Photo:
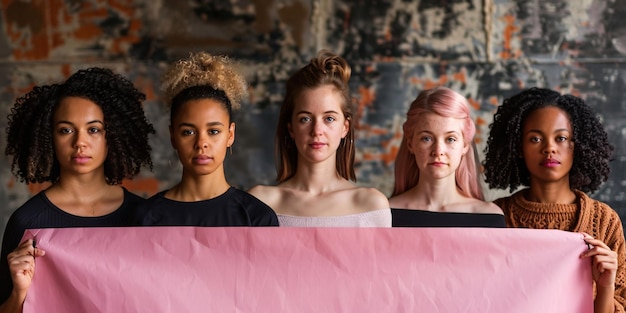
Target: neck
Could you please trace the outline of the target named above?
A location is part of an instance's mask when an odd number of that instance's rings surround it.
[[[338,174],[334,162],[307,163],[299,161],[295,175],[286,182],[292,188],[315,193],[322,193],[336,189],[338,184],[346,183],[346,180]]]
[[[61,178],[45,191],[49,200],[62,210],[68,213],[79,216],[101,216],[114,211],[123,203],[124,193],[120,186],[108,185],[104,178],[97,180],[91,179],[80,179],[74,176],[61,176]]]
[[[193,175],[184,172],[180,182],[169,190],[166,194],[167,197],[176,200],[189,202],[206,200],[214,198],[226,192],[230,187],[224,176],[223,172],[219,173],[215,172],[207,175]]]
[[[86,195],[96,194],[100,194],[104,188],[110,186],[106,183],[106,179],[103,173],[100,175],[96,174],[76,175],[65,175],[61,174],[58,181],[53,184],[52,187],[58,188],[71,195],[83,197]]]
[[[425,177],[421,176],[416,186],[409,190],[413,195],[413,199],[415,199],[416,203],[419,207],[423,207],[429,211],[442,211],[443,207],[449,204],[455,203],[466,197],[462,196],[457,188],[454,175],[449,176],[441,179],[428,179]]]
[[[531,181],[531,185],[528,191],[526,192],[525,197],[528,201],[542,203],[551,203],[568,204],[575,203],[576,199],[576,194],[570,189],[569,182],[565,183],[564,182],[548,183],[539,183]]]

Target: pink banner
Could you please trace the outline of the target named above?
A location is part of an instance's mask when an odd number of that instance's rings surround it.
[[[36,274],[24,307],[24,312],[414,312],[552,312],[593,312],[590,260],[578,257],[587,248],[580,234],[548,230],[457,228],[239,228],[139,227],[135,228],[44,229],[28,231],[25,237],[36,236],[39,247],[46,249],[46,256],[36,259]]]

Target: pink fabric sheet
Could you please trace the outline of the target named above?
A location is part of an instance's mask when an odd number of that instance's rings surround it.
[[[134,228],[77,228],[29,230],[24,238],[36,237],[38,246],[46,250],[46,255],[37,259],[35,277],[24,306],[24,312],[409,312],[525,312],[593,312],[593,302],[590,260],[578,258],[587,247],[581,234],[550,230],[459,228],[209,228],[184,227],[138,227]]]

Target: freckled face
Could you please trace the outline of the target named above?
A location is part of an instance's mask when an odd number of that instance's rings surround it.
[[[104,164],[108,151],[105,133],[103,112],[99,106],[88,99],[77,97],[65,97],[59,104],[54,113],[53,120],[53,143],[56,157],[59,163],[61,175],[79,175],[101,171],[104,174]]]
[[[183,166],[183,173],[195,176],[206,175],[219,171],[223,174],[223,163],[227,149],[234,141],[235,123],[230,123],[227,110],[217,101],[210,99],[199,99],[186,102],[180,108],[170,126],[170,136],[172,145],[177,151],[180,160]]]
[[[299,158],[314,163],[330,159],[334,162],[336,153],[342,139],[347,135],[349,128],[349,122],[344,116],[342,109],[342,98],[338,91],[332,86],[327,85],[304,91],[296,98],[294,110],[291,121],[288,125],[290,136],[293,138],[299,154]]]
[[[564,111],[556,107],[551,106],[535,110],[536,111],[530,113],[523,122],[522,133],[522,150],[525,163],[530,173],[530,178],[531,182],[544,182],[542,183],[562,181],[569,184],[569,175],[573,162],[574,143],[572,140],[573,133],[569,117]]]
[[[409,150],[414,154],[417,165],[420,171],[420,179],[440,179],[454,175],[464,154],[468,151],[469,147],[464,141],[462,133],[463,120],[449,117],[443,117],[437,114],[431,113],[425,113],[419,116],[420,121],[414,131],[412,140],[409,143]]]

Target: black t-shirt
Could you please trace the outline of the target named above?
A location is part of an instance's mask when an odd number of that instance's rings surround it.
[[[138,214],[136,220],[138,224],[146,226],[203,226],[214,227],[237,226],[278,226],[278,219],[273,210],[255,197],[246,192],[231,186],[225,193],[214,198],[206,200],[191,202],[183,202],[170,199],[164,197],[165,191],[160,192],[150,198],[137,210]]]
[[[395,227],[485,227],[506,228],[505,220],[503,214],[473,213],[447,212],[434,212],[422,210],[404,209],[397,209],[391,208],[392,218],[392,226]]]
[[[4,302],[10,295],[13,286],[8,265],[7,258],[8,254],[17,248],[26,229],[55,228],[88,227],[108,227],[133,226],[132,222],[135,210],[145,199],[124,189],[124,199],[122,204],[118,209],[111,213],[103,216],[95,217],[83,217],[70,214],[62,210],[53,204],[47,197],[43,191],[32,197],[12,214],[6,226],[3,238],[0,263],[0,304]]]

